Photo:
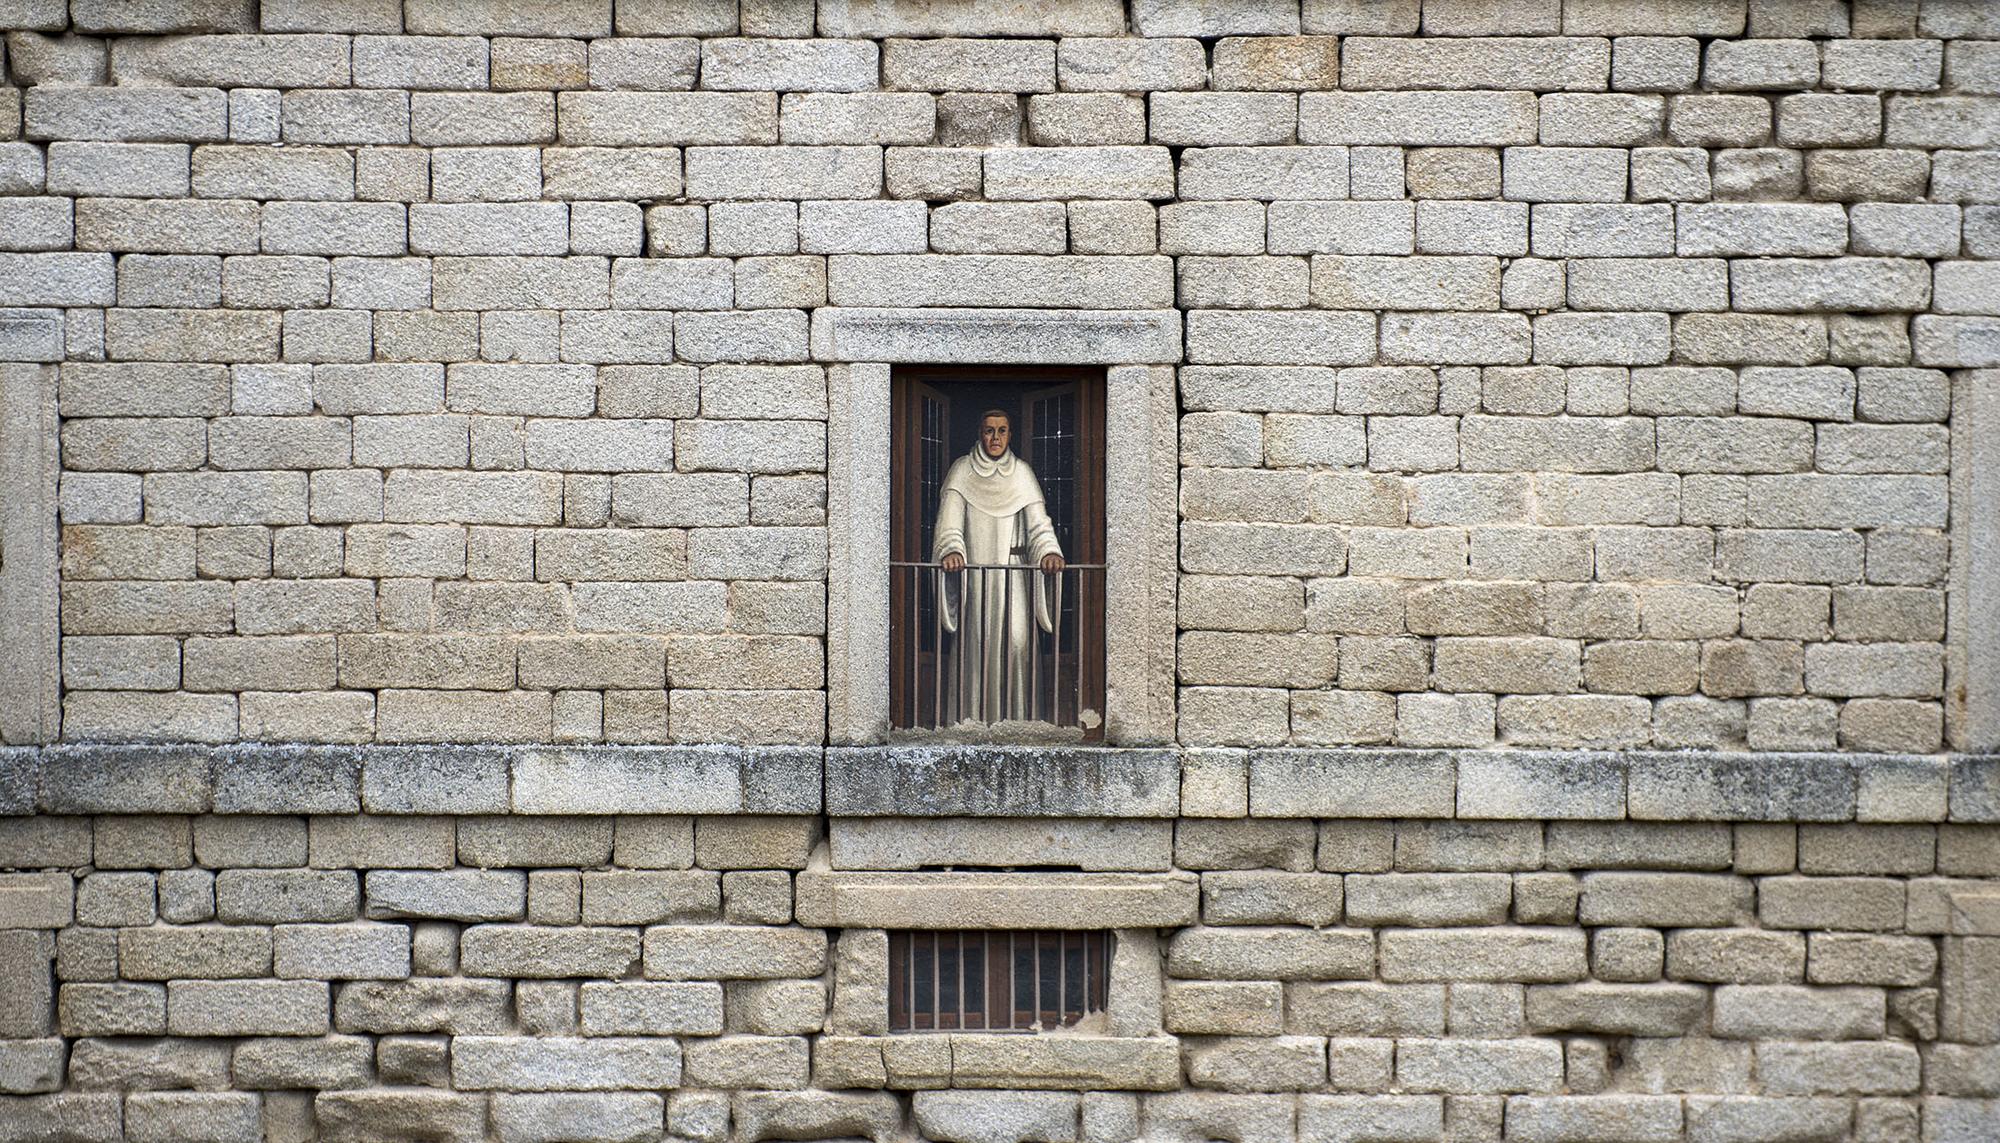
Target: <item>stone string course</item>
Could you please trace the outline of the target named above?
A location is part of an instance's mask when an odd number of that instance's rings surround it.
[[[61,525],[46,578],[12,566],[0,592],[40,649],[8,667],[8,741],[818,743],[826,739],[827,367],[848,360],[1058,359],[1175,364],[1180,404],[1178,739],[1188,745],[1397,745],[1936,752],[1959,717],[1945,647],[1953,384],[1983,392],[2000,360],[2000,7],[1977,0],[953,0],[4,0],[0,198],[0,407],[59,420],[59,471],[42,472],[32,430],[8,447],[10,481],[60,499],[17,502],[13,550],[53,552],[36,529]],[[42,633],[60,579],[60,636]]]

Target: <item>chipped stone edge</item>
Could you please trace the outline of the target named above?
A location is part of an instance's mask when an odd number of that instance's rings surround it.
[[[0,656],[0,744],[31,744],[55,741],[60,729],[57,502],[58,485],[57,370],[49,365],[0,364],[0,546],[6,553],[0,568],[0,630],[6,633],[7,652]]]
[[[1195,748],[588,746],[384,746],[78,744],[0,748],[0,816],[79,814],[544,814],[664,813],[1089,818],[1209,817],[1959,823],[2000,823],[2000,754],[1931,755],[1386,749],[1220,751]],[[1094,792],[1071,785],[1053,793],[1044,782],[1051,763],[1108,768],[1120,779]],[[598,791],[579,781],[550,801],[544,772],[555,759],[607,779]],[[979,790],[957,795],[940,788],[941,768],[981,779]]]
[[[1979,752],[2000,750],[2000,369],[1979,369],[1954,374],[1950,431],[1950,564],[1947,603],[1946,669],[1947,677],[1945,709],[1949,744],[1960,751]]]
[[[828,740],[836,744],[867,744],[885,740],[889,728],[889,689],[887,675],[881,668],[889,641],[888,542],[890,531],[890,367],[882,364],[859,364],[829,368],[828,519],[847,520],[847,526],[828,530],[827,664]]]

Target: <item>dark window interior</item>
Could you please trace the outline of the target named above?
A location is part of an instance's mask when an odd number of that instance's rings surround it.
[[[952,1031],[1028,1031],[1071,1026],[1089,1014],[1102,1011],[1107,1000],[1111,937],[1105,931],[898,931],[889,933],[891,1032]]]
[[[1033,467],[1070,572],[1062,596],[1057,631],[1035,636],[1039,720],[1082,729],[1085,742],[1102,738],[1104,586],[1104,373],[1096,367],[898,367],[892,381],[891,722],[898,729],[935,728],[955,721],[939,646],[951,640],[938,623],[936,577],[928,568],[942,483],[952,463],[972,449],[984,410],[1006,410],[1014,427],[1013,450]]]

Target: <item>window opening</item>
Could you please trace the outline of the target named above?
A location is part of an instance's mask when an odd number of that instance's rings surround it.
[[[903,367],[892,380],[891,718],[897,730],[951,731],[1004,723],[1054,725],[1083,741],[1101,741],[1104,685],[1104,371],[1078,368]],[[999,457],[984,452],[989,421],[1005,426],[1006,442]]]
[[[1104,1011],[1107,996],[1111,938],[1107,931],[895,931],[889,932],[890,1032],[965,1031],[1027,1032],[1075,1025],[1090,1014]]]

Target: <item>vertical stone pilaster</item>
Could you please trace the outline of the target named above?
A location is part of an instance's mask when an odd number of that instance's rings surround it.
[[[46,364],[0,364],[0,628],[7,651],[0,655],[0,744],[21,744],[53,741],[60,729],[57,506],[58,452],[56,401],[57,368]]]
[[[1107,371],[1107,427],[1105,483],[1107,511],[1106,741],[1120,746],[1172,743],[1175,733],[1175,650],[1178,567],[1178,407],[1172,366],[1126,366]]]
[[[1949,745],[1962,752],[2000,751],[2000,369],[1980,369],[1959,373],[1954,380],[1951,420],[1951,566],[1948,598],[1946,715]]]
[[[828,742],[836,746],[884,742],[888,729],[888,551],[890,500],[890,367],[884,364],[855,364],[829,368],[828,549]]]

